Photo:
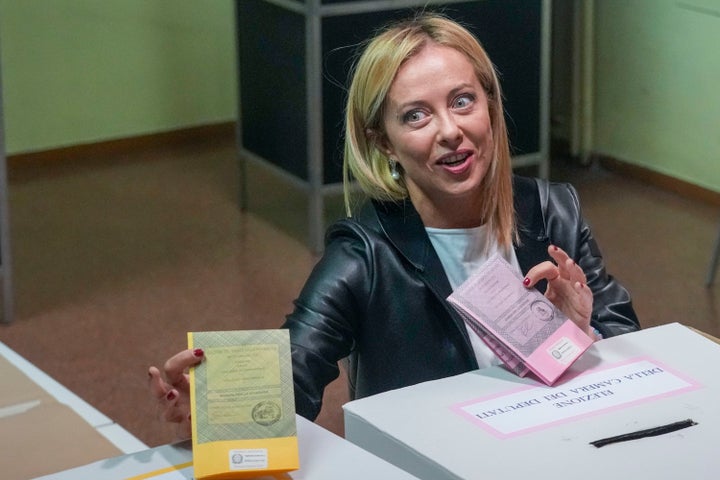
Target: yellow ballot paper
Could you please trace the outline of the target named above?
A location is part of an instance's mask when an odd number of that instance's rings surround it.
[[[203,362],[190,370],[190,393],[194,474],[196,479],[241,479],[296,470],[299,464],[290,346],[288,330],[272,330],[223,331],[213,332],[188,332],[188,344],[190,349],[203,348],[205,355]]]

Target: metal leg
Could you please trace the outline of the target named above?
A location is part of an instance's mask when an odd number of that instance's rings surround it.
[[[712,255],[707,275],[706,282],[706,286],[710,286],[713,284],[719,260],[720,260],[720,230],[719,228]]]
[[[7,183],[7,173],[4,134],[4,123],[2,99],[2,82],[0,79],[0,279],[3,285],[2,290],[2,295],[3,313],[0,319],[0,323],[11,323],[13,319],[13,301],[12,272],[10,250],[9,213]]]

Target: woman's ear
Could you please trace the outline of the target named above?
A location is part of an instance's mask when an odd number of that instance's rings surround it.
[[[376,131],[368,127],[365,131],[365,135],[368,142],[377,148],[377,135],[378,135]]]
[[[368,128],[366,131],[366,136],[368,140],[378,151],[382,152],[385,156],[389,157],[392,155],[392,151],[386,137],[383,133],[379,132],[376,130]]]

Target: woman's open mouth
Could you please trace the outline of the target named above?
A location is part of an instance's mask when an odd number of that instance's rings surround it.
[[[472,156],[472,152],[465,152],[461,153],[456,153],[442,157],[437,163],[440,166],[454,174],[459,174],[464,172],[472,164],[467,160]]]

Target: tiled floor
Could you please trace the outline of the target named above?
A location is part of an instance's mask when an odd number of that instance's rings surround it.
[[[301,194],[258,167],[250,168],[250,211],[242,214],[238,208],[238,171],[232,138],[212,144],[190,145],[93,162],[89,168],[77,162],[37,170],[24,168],[11,170],[10,199],[16,304],[16,322],[0,328],[0,340],[151,446],[172,441],[173,431],[158,420],[146,388],[146,369],[184,347],[186,331],[278,327],[316,259],[305,246],[305,203]],[[720,213],[716,209],[605,171],[568,166],[558,161],[553,168],[553,178],[571,180],[579,189],[584,210],[605,254],[608,267],[631,291],[643,325],[649,326],[678,321],[720,336],[720,285],[705,289],[704,280]],[[331,385],[319,423],[342,434],[341,404],[347,396],[343,379]]]

